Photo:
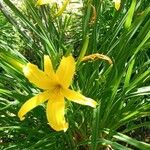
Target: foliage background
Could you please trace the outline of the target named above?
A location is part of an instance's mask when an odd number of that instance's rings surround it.
[[[5,150],[12,149],[27,149],[32,150],[37,149],[48,150],[68,149],[95,150],[108,148],[117,150],[136,149],[146,150],[150,149],[149,140],[149,132],[150,122],[149,118],[150,110],[150,85],[149,87],[150,79],[150,19],[150,2],[147,0],[122,0],[119,12],[115,10],[111,0],[102,1],[97,0],[89,1],[84,0],[80,9],[76,12],[69,10],[62,13],[64,14],[56,18],[54,14],[57,10],[57,7],[48,5],[39,7],[35,6],[35,0],[25,0],[21,8],[13,4],[13,1],[3,0],[3,5],[8,7],[1,7],[0,22],[0,103],[0,112],[1,120],[0,124],[1,148]],[[52,58],[55,69],[59,63],[61,57],[71,51],[78,62],[77,69],[72,88],[80,91],[85,95],[94,99],[100,104],[94,111],[90,108],[71,103],[67,103],[67,117],[70,127],[67,132],[55,132],[48,126],[45,114],[45,104],[36,108],[28,114],[26,120],[22,122],[17,118],[17,113],[22,104],[31,97],[40,91],[34,86],[24,77],[22,73],[12,62],[18,62],[23,64],[29,61],[36,64],[43,69],[43,55],[48,54]],[[100,60],[84,62],[80,62],[82,56],[97,53],[108,55],[113,61],[113,65],[109,65],[107,62]],[[133,5],[136,1],[135,9]]]

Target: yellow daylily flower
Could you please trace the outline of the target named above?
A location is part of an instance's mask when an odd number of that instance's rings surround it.
[[[36,3],[36,5],[41,6],[39,5],[52,4],[54,3],[61,4],[63,0],[38,0]],[[70,0],[66,0],[68,1]]]
[[[71,101],[84,105],[87,105],[92,107],[95,108],[97,104],[97,102],[91,99],[84,96],[80,93],[69,89],[69,87],[72,81],[73,77],[75,73],[75,61],[73,57],[71,55],[67,57],[63,57],[57,70],[55,71],[54,71],[51,60],[50,60],[49,56],[45,55],[44,58],[44,71],[40,70],[36,65],[29,63],[23,68],[23,72],[25,76],[30,82],[34,84],[38,87],[44,90],[43,92],[38,94],[27,101],[26,101],[20,109],[18,113],[20,120],[22,120],[25,118],[24,115],[37,106],[46,101],[48,101],[46,111],[47,119],[49,123],[49,124],[54,130],[59,131],[63,130],[65,132],[68,128],[68,124],[65,119],[65,102],[64,98],[66,98]]]
[[[114,0],[113,1],[115,4],[116,11],[117,10],[121,9],[120,8],[121,0]]]
[[[55,15],[56,17],[61,15],[66,8],[70,1],[71,0],[64,0],[62,4],[62,0],[38,0],[36,4],[36,5],[41,6],[39,5],[52,4],[57,3],[60,7],[58,11]]]
[[[48,4],[52,2],[52,0],[38,0],[36,4],[37,5],[41,5]]]

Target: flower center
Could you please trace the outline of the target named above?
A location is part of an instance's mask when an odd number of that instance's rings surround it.
[[[57,84],[56,87],[58,89],[62,88],[61,84]]]
[[[62,85],[61,84],[57,84],[57,86],[56,84],[54,89],[56,92],[60,92],[62,88]]]

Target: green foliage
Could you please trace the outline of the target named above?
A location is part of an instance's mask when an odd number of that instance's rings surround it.
[[[23,47],[23,42],[20,37],[18,33],[14,27],[10,24],[4,16],[2,12],[0,12],[0,36],[1,34],[0,39],[0,46],[1,48],[14,49],[17,51],[22,49]]]
[[[139,141],[129,136],[131,131],[142,127],[149,128],[150,124],[148,119],[136,125],[136,121],[144,118],[148,118],[150,114],[150,85],[150,57],[149,53],[150,45],[150,1],[138,0],[134,10],[132,8],[132,14],[129,18],[129,12],[131,8],[131,1],[127,0],[122,0],[121,8],[118,12],[114,9],[111,1],[101,1],[97,0],[91,1],[83,1],[83,7],[80,13],[70,13],[66,11],[62,16],[55,17],[53,12],[56,12],[56,8],[48,5],[37,7],[34,0],[25,0],[25,9],[21,10],[16,7],[10,0],[3,0],[12,13],[8,15],[7,9],[0,8],[8,20],[15,28],[22,38],[21,41],[25,44],[23,52],[20,43],[7,39],[8,33],[8,25],[10,32],[14,33],[13,27],[1,16],[2,20],[0,26],[4,28],[0,31],[7,36],[1,36],[0,41],[0,64],[1,68],[0,75],[0,104],[1,114],[0,131],[2,144],[1,149],[8,150],[13,149],[27,149],[32,150],[36,149],[40,150],[75,149],[89,149],[94,150],[103,149],[107,147],[111,147],[116,150],[123,150],[136,149],[146,150],[150,149],[150,145],[144,142]],[[36,64],[43,69],[43,58],[44,54],[48,54],[52,59],[54,67],[56,68],[61,57],[71,52],[77,59],[77,70],[72,88],[76,90],[80,90],[83,94],[97,101],[99,105],[94,111],[90,108],[72,103],[67,103],[67,112],[66,116],[69,122],[70,126],[67,132],[57,132],[52,130],[47,124],[45,113],[45,105],[40,106],[29,113],[23,122],[18,120],[17,113],[22,104],[31,97],[40,91],[26,79],[21,71],[10,63],[9,58],[17,61],[23,64],[28,60]],[[98,61],[80,62],[82,56],[94,53],[101,53],[109,56],[113,61],[113,65],[108,65],[107,62],[96,60]],[[13,38],[14,34],[9,34],[9,37]],[[124,25],[128,22],[128,26]],[[93,12],[96,11],[96,16]]]

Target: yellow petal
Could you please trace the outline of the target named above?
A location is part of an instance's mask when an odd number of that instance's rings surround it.
[[[117,11],[118,10],[120,9],[120,3],[115,3],[115,7]]]
[[[51,0],[38,0],[36,4],[37,5],[42,5],[51,3]]]
[[[52,63],[50,57],[48,55],[44,55],[44,71],[50,78],[54,78],[52,77],[56,76],[54,71]]]
[[[47,100],[50,96],[50,91],[46,91],[44,92],[39,94],[33,97],[24,103],[20,109],[18,113],[18,118],[19,116],[20,120],[24,120],[25,119],[24,115],[34,108]]]
[[[71,83],[73,76],[75,72],[75,61],[74,59],[71,55],[67,57],[63,57],[57,70],[56,73],[58,77],[60,82],[63,86],[63,87],[68,88]]]
[[[115,7],[117,11],[118,9],[119,11],[120,7],[121,0],[112,0],[115,2]]]
[[[47,89],[54,88],[52,87],[56,84],[55,79],[54,81],[51,77],[50,79],[49,76],[41,70],[39,69],[38,68],[36,65],[29,63],[23,68],[23,72],[26,78],[28,78],[29,81],[34,84],[38,87],[42,89]]]
[[[83,105],[87,105],[92,107],[95,108],[96,106],[97,104],[98,106],[97,102],[90,98],[84,96],[78,92],[68,89],[63,89],[63,93],[64,95],[67,99],[72,101]]]
[[[58,131],[62,131],[63,129],[64,133],[68,128],[68,124],[65,120],[65,104],[64,97],[61,95],[57,93],[54,95],[53,96],[51,100],[51,98],[48,100],[46,112],[48,121],[50,126],[55,130]]]

